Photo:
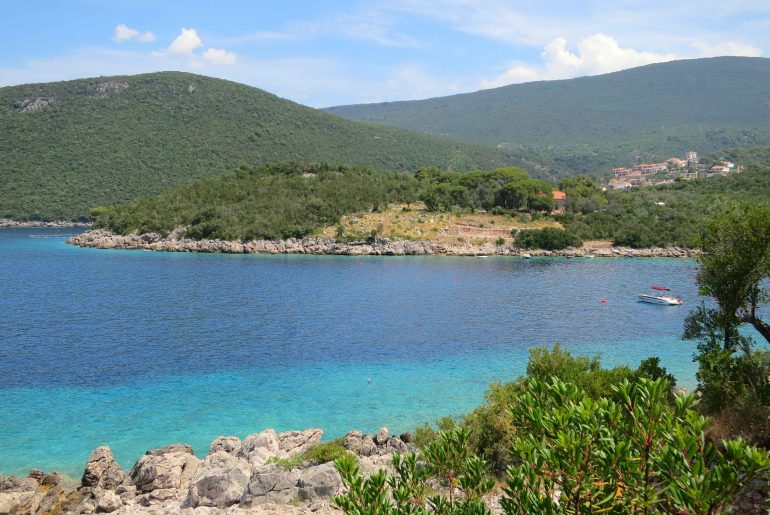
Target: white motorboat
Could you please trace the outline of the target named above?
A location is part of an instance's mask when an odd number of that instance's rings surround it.
[[[671,289],[661,286],[653,285],[651,288],[656,291],[656,293],[648,294],[643,293],[638,295],[640,301],[643,302],[664,305],[670,306],[683,305],[683,299],[674,296],[669,293]]]
[[[530,259],[532,256],[528,253],[526,253],[522,255],[522,258],[525,259]]]

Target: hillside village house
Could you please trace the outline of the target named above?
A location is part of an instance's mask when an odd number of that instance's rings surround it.
[[[563,213],[565,210],[565,205],[567,197],[566,193],[561,191],[553,191],[554,209],[554,213]]]
[[[720,175],[727,175],[735,169],[735,163],[728,161],[724,161],[715,164],[707,170],[707,176]]]
[[[641,163],[633,166],[633,171],[638,172],[642,174],[650,174],[660,172],[664,172],[668,171],[668,167],[666,163]]]

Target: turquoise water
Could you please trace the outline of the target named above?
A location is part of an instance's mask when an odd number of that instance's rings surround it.
[[[494,258],[199,255],[81,249],[66,245],[58,230],[0,230],[0,474],[25,473],[31,466],[79,475],[91,449],[108,443],[124,467],[129,467],[145,450],[174,442],[190,443],[200,455],[217,435],[245,435],[270,427],[282,430],[321,426],[331,438],[355,428],[372,432],[384,424],[397,433],[438,416],[466,412],[481,402],[490,381],[511,379],[523,372],[529,347],[558,342],[579,354],[601,354],[604,363],[637,365],[641,359],[656,354],[685,386],[694,386],[693,343],[679,341],[684,315],[697,301],[693,261],[660,259],[542,259]],[[672,308],[638,303],[635,295],[655,283],[666,283],[687,300],[686,306]]]

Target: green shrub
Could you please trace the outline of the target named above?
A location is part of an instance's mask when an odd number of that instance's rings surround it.
[[[436,441],[440,432],[448,432],[453,430],[457,427],[458,423],[457,419],[447,416],[445,416],[435,421],[435,427],[428,422],[425,422],[422,426],[418,426],[415,430],[413,435],[412,442],[419,449],[424,449]]]
[[[269,459],[267,463],[274,463],[279,465],[286,470],[291,470],[299,466],[304,463],[320,464],[334,461],[350,454],[345,448],[342,439],[338,438],[329,442],[320,443],[311,447],[302,454],[289,458],[281,458],[274,456]]]
[[[332,502],[347,514],[363,515],[440,514],[463,514],[492,515],[481,498],[494,488],[494,481],[487,476],[485,462],[470,451],[468,444],[469,433],[461,428],[449,432],[440,432],[436,440],[424,450],[421,457],[425,462],[425,466],[418,463],[416,454],[394,455],[391,463],[395,472],[389,475],[384,469],[364,479],[354,457],[349,455],[338,460],[335,463],[347,492],[332,498]],[[445,493],[430,495],[429,481],[436,481]]]
[[[577,236],[562,229],[549,227],[541,229],[521,230],[516,237],[515,242],[517,246],[527,249],[560,250],[572,246],[578,246],[582,245],[582,240]]]
[[[740,439],[723,442],[723,449],[719,450],[704,438],[704,429],[709,422],[694,410],[694,396],[677,396],[673,407],[668,402],[669,383],[664,378],[654,381],[644,378],[634,383],[626,381],[613,387],[613,397],[590,398],[576,386],[554,378],[546,382],[530,378],[524,393],[512,405],[512,418],[519,429],[513,447],[516,463],[508,469],[506,495],[502,502],[506,514],[557,513],[719,513],[729,506],[735,494],[769,469],[770,463],[767,451],[751,447]]]
[[[612,396],[590,397],[575,385],[553,377],[547,381],[531,378],[521,382],[521,389],[508,406],[511,419],[519,429],[510,447],[516,461],[508,468],[502,504],[505,514],[563,513],[567,514],[634,513],[719,513],[729,508],[734,495],[770,468],[768,452],[750,446],[740,439],[724,441],[721,451],[705,439],[704,428],[709,421],[694,411],[694,396],[677,396],[673,404],[668,402],[669,383],[664,377],[655,381],[643,377],[635,382],[624,381],[612,387]],[[415,454],[393,455],[393,474],[383,470],[364,478],[353,455],[346,455],[334,462],[345,486],[344,494],[333,497],[332,503],[350,515],[406,515],[410,514],[481,515],[492,514],[482,498],[494,489],[494,481],[486,475],[486,461],[473,454],[468,429],[460,428],[442,433],[422,452],[420,465]],[[440,492],[430,496],[431,484],[437,484]]]
[[[317,444],[311,447],[302,455],[303,460],[311,462],[315,464],[321,464],[337,460],[348,453],[343,444],[343,440],[340,438],[327,442]]]

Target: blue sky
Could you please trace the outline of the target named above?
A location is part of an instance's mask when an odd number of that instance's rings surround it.
[[[353,103],[426,98],[523,82],[593,75],[666,60],[724,55],[764,56],[770,54],[770,1],[590,1],[404,0],[355,2],[307,1],[256,1],[46,0],[26,1],[0,0],[0,86],[105,75],[131,74],[163,70],[180,70],[229,79],[259,87],[281,96],[314,107]]]

